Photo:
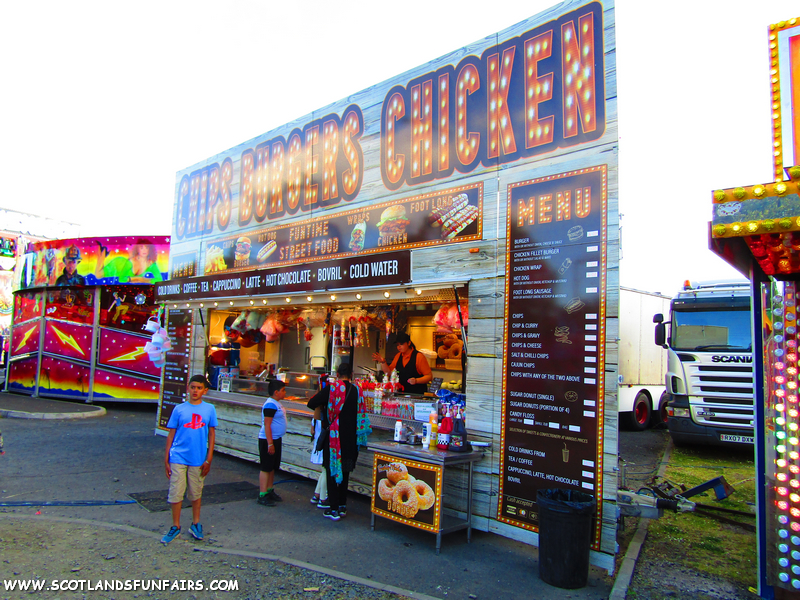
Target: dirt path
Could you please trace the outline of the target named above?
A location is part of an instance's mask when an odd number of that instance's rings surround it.
[[[352,598],[374,600],[396,600],[404,596],[351,582],[318,572],[267,559],[196,550],[197,544],[183,536],[167,546],[162,545],[156,535],[128,528],[122,530],[60,521],[6,518],[0,517],[0,545],[3,549],[0,561],[0,599],[30,598],[31,591],[9,590],[9,585],[41,580],[46,584],[44,590],[35,594],[36,598],[92,598],[92,600],[130,598],[194,598],[199,600],[216,598],[243,599],[269,598],[304,599]],[[126,582],[130,585],[149,586],[147,590],[98,591],[98,586],[124,586]],[[51,589],[54,579],[62,590]],[[211,591],[212,581],[216,587],[223,591]]]

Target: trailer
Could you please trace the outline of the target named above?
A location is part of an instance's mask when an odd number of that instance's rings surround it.
[[[667,351],[653,343],[653,315],[668,312],[671,298],[665,295],[620,286],[619,324],[619,367],[618,408],[621,423],[628,428],[639,431],[666,421],[665,375],[667,371]]]

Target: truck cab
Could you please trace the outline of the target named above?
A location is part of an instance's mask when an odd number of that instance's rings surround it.
[[[751,299],[749,282],[718,282],[694,284],[687,282],[683,289],[671,300],[668,322],[662,314],[655,314],[655,343],[667,349],[666,395],[669,433],[676,444],[707,444],[711,445],[754,444],[754,369],[752,347]]]

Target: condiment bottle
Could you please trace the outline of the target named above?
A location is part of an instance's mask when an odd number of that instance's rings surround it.
[[[445,414],[439,427],[437,439],[437,448],[440,450],[447,450],[450,440],[450,436],[453,430],[453,422],[448,408],[445,406]]]
[[[400,442],[403,430],[403,425],[401,420],[397,420],[395,424],[394,433],[394,441],[396,442]]]
[[[456,407],[456,417],[453,426],[453,430],[450,437],[449,447],[457,451],[461,451],[466,445],[467,440],[466,438],[467,434],[464,422],[461,416],[460,410]]]

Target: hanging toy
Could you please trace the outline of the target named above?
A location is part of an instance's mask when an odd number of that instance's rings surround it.
[[[144,349],[150,359],[156,367],[160,368],[165,365],[166,352],[172,348],[170,340],[167,331],[160,325],[162,308],[160,307],[157,316],[149,318],[145,326],[145,330],[152,333],[151,340],[145,344]]]
[[[363,331],[363,337],[365,341],[365,346],[370,349],[369,328],[368,319],[366,315],[361,317],[361,323]]]
[[[325,318],[323,328],[323,334],[328,336],[332,336],[333,332],[332,322],[331,315],[332,314],[330,309],[328,309]]]
[[[351,331],[349,319],[348,321],[343,320],[343,328],[345,329],[344,336],[344,345],[349,347],[351,344]]]
[[[393,329],[393,312],[390,308],[387,312],[385,331],[386,340],[388,341],[388,339]]]

